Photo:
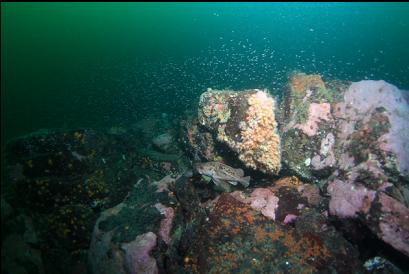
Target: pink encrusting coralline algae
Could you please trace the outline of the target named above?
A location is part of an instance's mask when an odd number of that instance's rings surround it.
[[[319,127],[319,124],[321,120],[326,121],[330,121],[331,119],[331,105],[328,103],[311,103],[309,107],[309,113],[308,120],[304,123],[295,125],[294,128],[297,128],[303,131],[306,135],[311,136],[312,136],[316,135]]]
[[[158,274],[158,269],[156,261],[150,254],[150,253],[155,247],[157,243],[157,237],[153,232],[149,232],[144,234],[137,236],[135,240],[129,243],[125,243],[121,246],[125,253],[125,263],[128,273],[133,274],[142,274],[140,273],[149,274]]]
[[[409,246],[408,242],[409,236],[409,209],[400,202],[384,193],[381,192],[379,195],[379,203],[381,206],[382,218],[379,218],[379,230],[376,231],[378,235],[381,239],[395,247],[396,249],[409,256]]]
[[[260,211],[265,216],[273,220],[275,220],[276,215],[275,217],[276,210],[278,207],[279,198],[275,196],[273,192],[270,189],[266,188],[257,188],[251,193],[251,197],[248,199],[251,201],[250,206],[254,209]]]
[[[298,216],[293,214],[287,214],[285,217],[284,221],[282,221],[286,224],[289,224],[295,222],[295,220],[296,220]]]
[[[363,124],[369,123],[372,114],[376,111],[382,111],[382,114],[386,116],[390,125],[388,132],[382,135],[377,141],[379,149],[396,155],[398,162],[401,175],[409,176],[409,103],[403,91],[392,85],[383,81],[367,80],[353,83],[344,94],[344,102],[337,104],[334,114],[339,120],[338,131],[339,133],[337,137],[345,148],[349,143],[349,138],[355,131],[355,127],[358,121]]]
[[[155,204],[155,208],[165,217],[161,220],[159,234],[164,242],[168,245],[171,243],[171,239],[170,234],[172,227],[175,214],[174,209],[171,207],[167,207],[160,203],[156,203],[158,204]]]
[[[357,217],[357,213],[368,213],[372,202],[374,200],[376,192],[368,189],[362,186],[358,186],[354,184],[346,183],[339,180],[335,180],[330,183],[327,189],[328,192],[331,196],[329,207],[330,214],[343,218],[348,218]]]

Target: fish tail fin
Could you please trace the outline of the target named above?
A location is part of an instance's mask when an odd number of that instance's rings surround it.
[[[251,177],[249,176],[245,176],[247,177],[243,177],[240,182],[243,186],[247,188],[249,185]]]

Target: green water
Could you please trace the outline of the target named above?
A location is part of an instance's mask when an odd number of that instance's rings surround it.
[[[279,93],[290,71],[297,70],[324,75],[327,79],[336,78],[355,81],[365,79],[383,79],[405,89],[409,89],[409,3],[403,3],[221,3],[1,3],[1,148],[9,139],[41,128],[127,126],[147,115],[159,115],[163,113],[176,116],[194,108],[199,96],[207,87],[218,88],[230,87],[237,89],[256,87],[266,87]]]

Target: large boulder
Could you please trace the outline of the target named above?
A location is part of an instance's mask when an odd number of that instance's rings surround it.
[[[406,195],[405,185],[409,184],[409,130],[409,110],[408,95],[394,86],[383,81],[362,81],[350,84],[335,82],[326,83],[317,75],[294,74],[290,79],[289,85],[280,109],[279,119],[281,134],[283,168],[286,172],[293,173],[309,181],[313,181],[317,179],[325,179],[332,175],[344,177],[350,184],[358,179],[371,188],[376,189],[389,183],[398,188],[395,192],[401,192],[401,200]]]
[[[246,167],[272,175],[276,175],[280,171],[281,165],[280,140],[277,130],[277,124],[275,118],[275,100],[265,91],[255,89],[246,91],[214,90],[210,89],[201,95],[199,104],[198,117],[200,125],[204,127],[214,136],[217,141],[226,145],[241,161]]]
[[[408,95],[394,86],[383,81],[361,81],[352,84],[343,94],[343,101],[337,104],[334,114],[337,119],[337,147],[340,152],[337,166],[340,174],[348,183],[359,182],[375,190],[381,187],[391,184],[397,188],[408,187],[409,181],[409,104]]]
[[[408,238],[409,232],[408,218],[409,192],[409,104],[407,93],[384,81],[362,81],[349,84],[338,82],[324,83],[320,77],[302,74],[294,74],[290,80],[289,89],[281,108],[280,120],[283,151],[282,155],[284,172],[295,174],[311,182],[319,180],[328,186],[326,190],[331,197],[330,206],[330,213],[341,218],[358,218],[383,240],[408,256],[409,246]]]
[[[324,178],[332,173],[336,164],[335,141],[336,129],[336,122],[333,115],[334,104],[339,100],[339,95],[335,86],[326,84],[319,75],[308,75],[301,73],[291,75],[288,85],[285,90],[284,98],[280,106],[279,117],[280,130],[281,134],[282,152],[283,171],[287,173],[294,174],[309,181],[312,181],[318,178]]]
[[[157,258],[151,253],[155,250],[159,250],[164,254],[168,247],[172,244],[171,233],[175,216],[175,210],[169,205],[165,205],[170,202],[168,184],[174,183],[174,179],[167,177],[155,183],[149,183],[142,179],[135,184],[134,188],[124,201],[116,206],[103,212],[95,224],[88,256],[88,262],[91,272],[100,274],[109,273],[138,273],[153,274],[158,273],[159,269]],[[157,255],[158,258],[164,255]]]
[[[185,272],[192,273],[217,273],[221,272],[238,273],[246,273],[250,271],[265,273],[299,273],[303,272],[314,273],[322,272],[341,273],[364,273],[355,248],[350,244],[326,222],[326,217],[321,212],[318,205],[309,203],[307,197],[303,197],[303,183],[294,177],[284,179],[276,183],[274,187],[264,188],[258,188],[244,192],[224,193],[212,202],[206,204],[209,212],[205,221],[196,233],[197,239],[192,242],[183,260]]]
[[[331,196],[330,207],[330,213],[343,218],[359,217],[380,238],[398,250],[409,256],[409,160],[409,105],[406,94],[394,86],[383,81],[361,81],[352,84],[343,95],[343,101],[337,104],[334,115],[338,120],[337,148],[339,152],[337,167],[329,184],[328,191]]]
[[[409,209],[401,202],[387,194],[382,190],[374,191],[356,183],[346,183],[340,180],[335,180],[328,185],[328,192],[331,197],[329,205],[329,213],[342,219],[354,218],[358,218],[375,234],[382,240],[409,257]]]

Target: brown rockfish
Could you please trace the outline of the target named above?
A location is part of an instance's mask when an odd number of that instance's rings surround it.
[[[196,163],[194,166],[197,172],[203,175],[211,177],[215,184],[223,186],[227,182],[233,185],[237,185],[237,182],[241,183],[245,187],[249,187],[250,176],[244,177],[244,171],[241,169],[236,169],[224,164],[217,162],[208,162],[204,163]]]

